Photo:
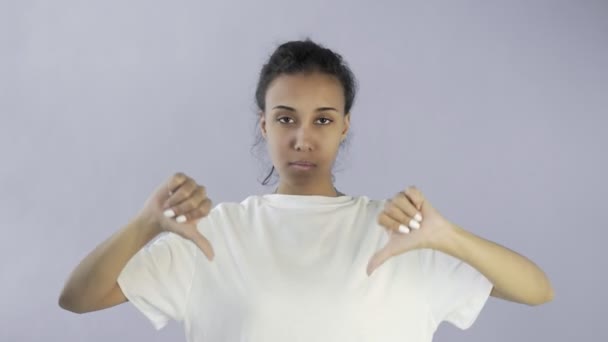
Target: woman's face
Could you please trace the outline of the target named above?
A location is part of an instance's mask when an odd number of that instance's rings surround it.
[[[281,75],[272,81],[265,95],[266,111],[260,114],[260,127],[267,144],[272,161],[282,181],[287,181],[292,185],[301,186],[310,184],[314,187],[331,185],[331,169],[336,158],[340,143],[346,136],[349,127],[350,116],[344,113],[344,97],[342,85],[335,77],[320,73]]]

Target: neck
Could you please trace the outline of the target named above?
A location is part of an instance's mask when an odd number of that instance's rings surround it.
[[[333,185],[327,186],[321,188],[301,187],[288,185],[282,183],[274,192],[275,194],[296,195],[304,195],[313,196],[311,195],[334,197],[343,196],[344,194],[338,191]]]

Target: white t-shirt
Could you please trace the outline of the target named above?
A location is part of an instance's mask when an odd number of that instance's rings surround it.
[[[492,285],[483,275],[469,265],[444,253],[428,249],[418,249],[391,258],[368,277],[365,269],[372,255],[386,244],[389,234],[376,222],[385,202],[364,197],[341,196],[337,197],[271,194],[248,197],[240,203],[220,203],[199,223],[198,230],[211,241],[216,257],[211,263],[192,242],[172,233],[163,234],[136,253],[121,272],[118,282],[126,297],[160,330],[171,319],[183,322],[188,342],[229,341],[250,342],[319,341],[430,342],[439,323],[447,321],[464,330],[472,325],[488,298]]]

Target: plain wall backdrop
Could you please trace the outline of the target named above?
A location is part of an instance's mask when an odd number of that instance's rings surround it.
[[[153,190],[175,172],[182,171],[206,186],[213,203],[242,200],[248,195],[272,192],[274,187],[260,185],[270,164],[251,155],[255,126],[254,90],[261,66],[280,42],[308,37],[344,55],[361,85],[352,114],[351,144],[340,155],[335,174],[338,189],[352,195],[388,198],[409,185],[416,185],[444,216],[474,233],[508,247],[532,259],[547,272],[555,288],[555,301],[535,308],[491,298],[474,325],[466,332],[444,323],[435,335],[434,341],[607,341],[608,333],[603,325],[607,302],[606,221],[608,122],[608,4],[604,1],[186,1],[0,1],[0,207],[2,238],[0,253],[0,341],[185,341],[181,326],[174,322],[159,333],[130,303],[82,316],[59,309],[58,298],[67,276],[86,254],[130,220]]]

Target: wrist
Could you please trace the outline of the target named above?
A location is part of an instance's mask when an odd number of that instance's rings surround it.
[[[133,218],[131,222],[136,228],[138,230],[144,233],[153,237],[163,232],[163,230],[160,224],[156,219],[152,218],[148,215],[142,215],[140,214]]]
[[[446,221],[437,232],[432,237],[429,241],[427,247],[432,249],[439,250],[445,252],[451,251],[456,243],[462,230],[463,229],[454,224],[450,222]]]

